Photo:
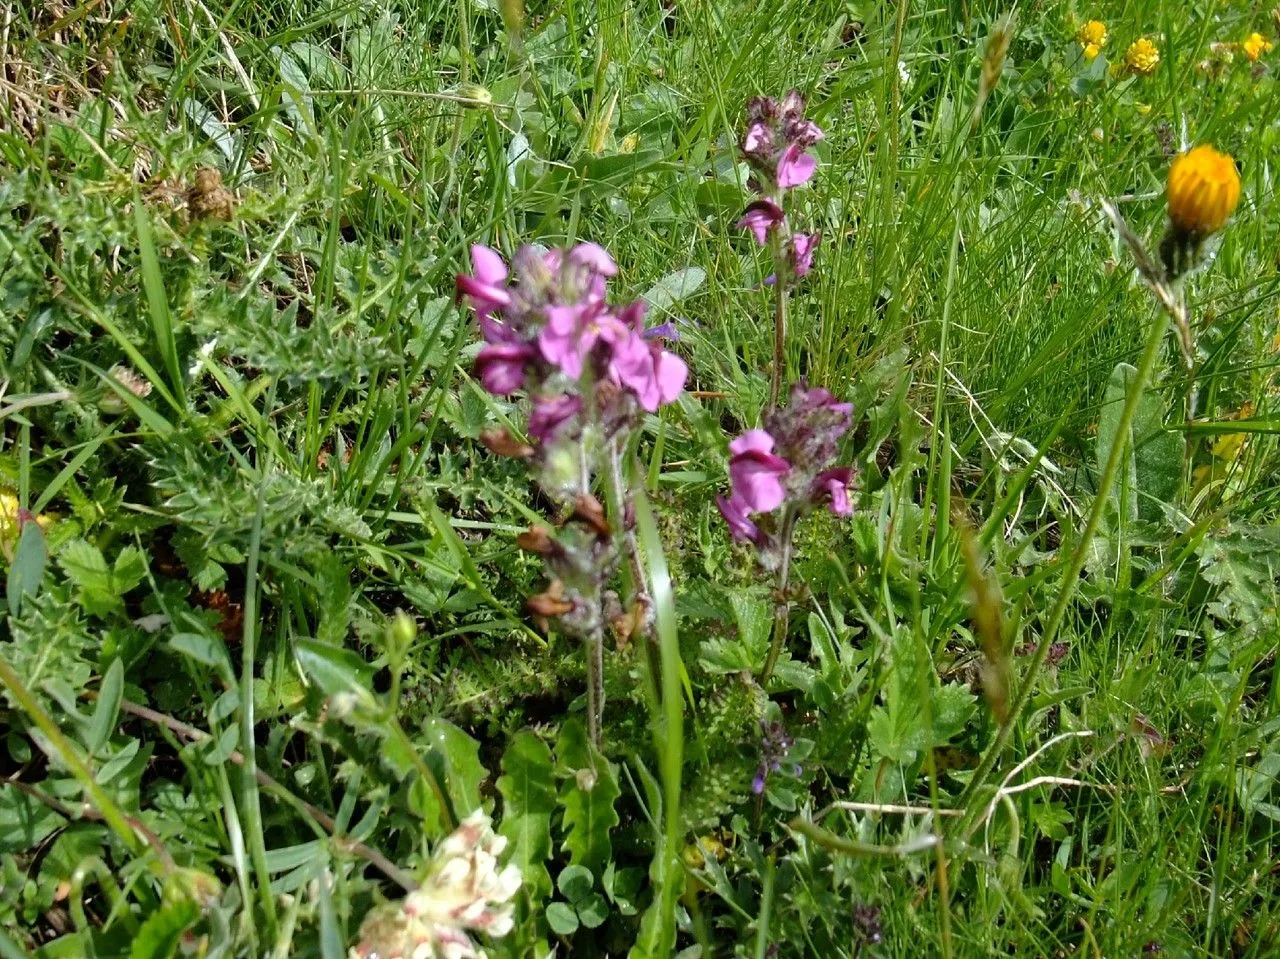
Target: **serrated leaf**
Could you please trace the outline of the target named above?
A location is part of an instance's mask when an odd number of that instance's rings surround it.
[[[112,571],[112,585],[114,589],[123,594],[131,590],[141,583],[146,576],[147,570],[147,564],[145,554],[135,546],[125,546],[116,558]]]
[[[112,572],[101,551],[95,546],[82,539],[78,539],[67,543],[57,555],[57,563],[78,590],[77,599],[88,613],[103,615],[122,605],[122,599],[112,591]]]
[[[620,822],[614,804],[621,793],[615,766],[607,761],[588,741],[583,723],[575,718],[565,722],[556,746],[556,756],[559,767],[568,772],[568,778],[560,790],[559,800],[563,810],[563,826],[566,834],[561,849],[569,853],[571,863],[586,866],[595,874],[601,873],[612,857],[610,830]]]
[[[501,759],[503,774],[497,781],[497,788],[503,799],[503,813],[498,832],[509,840],[511,850],[509,862],[519,866],[524,877],[524,886],[534,903],[543,900],[551,889],[550,877],[545,864],[552,854],[550,819],[556,807],[556,793],[552,755],[548,746],[531,731],[526,730],[515,734]]]

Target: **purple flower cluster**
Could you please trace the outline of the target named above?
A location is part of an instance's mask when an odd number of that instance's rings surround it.
[[[475,371],[486,391],[505,396],[524,388],[533,395],[530,435],[544,441],[577,420],[583,406],[582,388],[611,383],[613,397],[630,396],[642,409],[652,412],[677,398],[689,373],[683,360],[662,348],[659,338],[645,333],[643,303],[636,302],[617,309],[606,301],[606,283],[618,270],[610,255],[596,243],[582,243],[570,249],[542,252],[527,246],[517,251],[510,270],[498,252],[478,244],[471,248],[473,272],[457,276],[458,296],[470,302],[486,344],[476,358]]]
[[[762,721],[762,736],[760,750],[760,761],[751,787],[756,796],[763,794],[769,774],[773,772],[780,772],[786,762],[792,776],[799,777],[803,769],[798,763],[790,762],[789,757],[795,743],[781,722]]]
[[[823,130],[804,116],[805,102],[799,91],[791,90],[779,101],[770,97],[754,97],[748,104],[748,125],[741,144],[742,154],[754,172],[750,184],[761,196],[748,206],[738,226],[750,230],[759,244],[765,247],[775,236],[778,240],[777,254],[792,278],[804,277],[812,267],[813,253],[819,241],[819,233],[792,233],[782,206],[784,192],[808,181],[816,172],[817,160],[808,149],[823,138]],[[776,273],[764,281],[770,285],[778,281]]]
[[[837,402],[828,390],[797,385],[792,388],[789,407],[765,414],[765,428],[750,430],[730,443],[729,471],[732,488],[730,497],[718,497],[717,504],[735,539],[766,546],[770,537],[752,517],[785,508],[793,516],[825,503],[836,516],[849,516],[853,510],[848,491],[854,475],[851,467],[834,466],[839,440],[852,426],[852,404]]]

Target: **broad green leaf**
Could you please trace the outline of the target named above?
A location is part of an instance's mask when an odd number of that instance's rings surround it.
[[[10,614],[15,617],[19,615],[24,597],[38,595],[47,564],[48,554],[44,533],[36,522],[27,522],[23,526],[10,568],[7,583],[7,597]]]
[[[550,877],[545,865],[552,852],[550,820],[556,806],[556,793],[552,755],[548,746],[531,731],[526,730],[515,734],[502,758],[503,775],[497,780],[497,788],[503,799],[503,813],[498,832],[509,840],[511,850],[509,862],[519,866],[524,877],[524,886],[534,903],[543,900],[551,889]]]
[[[422,740],[428,747],[428,762],[438,773],[443,772],[445,788],[459,818],[464,818],[481,807],[480,785],[489,775],[479,759],[479,744],[462,730],[444,719],[433,717],[423,725]],[[427,808],[441,813],[434,793],[428,790]],[[436,823],[431,823],[428,815],[429,826],[445,831],[443,817]]]
[[[199,907],[193,902],[185,899],[163,905],[146,919],[133,942],[130,953],[130,959],[170,959],[175,953],[183,933],[198,921],[200,914]]]
[[[94,713],[89,726],[86,744],[91,755],[99,752],[106,744],[115,728],[119,709],[123,694],[124,671],[122,659],[114,658],[101,683]]]
[[[694,293],[706,282],[706,271],[699,267],[690,266],[669,274],[662,278],[643,294],[642,298],[653,312],[662,313],[670,310],[673,306]]]
[[[577,931],[579,923],[578,916],[571,906],[563,902],[552,902],[547,908],[545,916],[549,926],[557,935],[569,936]]]
[[[557,878],[556,886],[568,902],[575,905],[591,895],[594,879],[590,869],[580,865],[569,865],[563,869]]]
[[[231,686],[235,683],[234,672],[228,653],[221,638],[212,634],[186,633],[178,633],[171,638],[169,646],[176,651],[218,671],[219,675]]]
[[[364,699],[371,699],[370,688],[373,668],[354,651],[306,639],[295,640],[295,656],[302,673],[310,680],[328,697],[341,693],[352,693]]]
[[[563,810],[563,826],[566,834],[561,848],[569,853],[571,863],[585,866],[597,874],[601,873],[612,857],[610,830],[620,822],[614,804],[621,793],[615,766],[609,762],[588,742],[583,724],[576,718],[564,723],[556,748],[557,763],[568,776],[560,791],[559,799]]]
[[[1127,518],[1157,519],[1161,513],[1160,504],[1174,502],[1182,482],[1185,441],[1181,433],[1164,429],[1165,404],[1160,394],[1149,387],[1143,392],[1129,428],[1124,437],[1119,436],[1119,422],[1128,393],[1137,371],[1131,364],[1119,363],[1111,373],[1099,415],[1096,455],[1098,472],[1103,469],[1116,442],[1125,441],[1127,448],[1121,460],[1121,474],[1111,493],[1118,508],[1123,501]]]

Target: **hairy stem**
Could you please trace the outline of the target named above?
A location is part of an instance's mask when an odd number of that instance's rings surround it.
[[[599,749],[602,741],[602,717],[604,702],[603,671],[603,618],[597,617],[595,624],[584,640],[587,655],[588,733],[592,745]]]
[[[785,642],[789,627],[790,609],[790,599],[788,595],[793,544],[793,537],[797,516],[795,511],[788,508],[782,518],[779,535],[781,554],[778,571],[777,592],[774,621],[768,655],[759,679],[759,685],[767,691],[767,685],[776,665]]]
[[[785,368],[785,357],[787,322],[787,286],[790,278],[786,252],[789,240],[785,229],[780,228],[774,231],[773,244],[774,266],[775,320],[773,350],[773,360],[768,409],[773,410],[778,407]]]

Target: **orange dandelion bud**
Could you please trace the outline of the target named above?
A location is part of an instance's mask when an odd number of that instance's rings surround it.
[[[1132,43],[1125,52],[1125,65],[1134,73],[1145,76],[1151,75],[1155,70],[1160,60],[1159,51],[1153,42],[1145,38],[1140,38]]]
[[[1219,231],[1227,222],[1239,201],[1241,187],[1239,176],[1232,158],[1205,144],[1177,156],[1170,167],[1167,184],[1167,197],[1169,216],[1175,227],[1184,233],[1205,236]]]

